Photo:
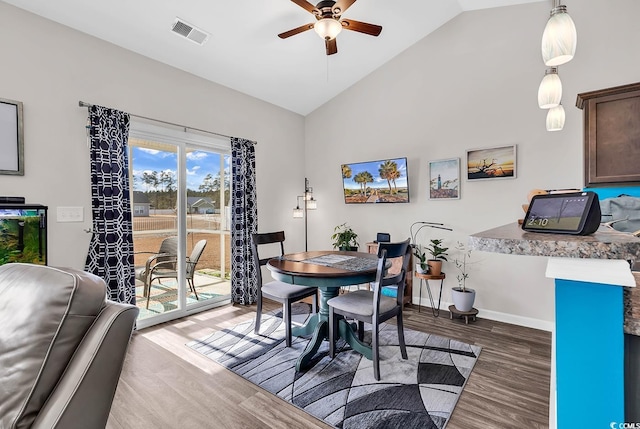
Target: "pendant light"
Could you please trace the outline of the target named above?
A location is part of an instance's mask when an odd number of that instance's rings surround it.
[[[559,105],[548,110],[546,121],[546,125],[547,131],[559,131],[563,129],[565,121],[565,112],[561,103]]]
[[[540,108],[544,109],[548,109],[559,105],[562,97],[562,84],[558,75],[558,71],[557,67],[551,67],[545,71],[545,75],[540,84],[538,91],[538,103]]]
[[[546,71],[538,90],[538,103],[540,108],[547,109],[546,126],[547,131],[559,131],[563,129],[565,121],[565,112],[561,103],[562,95],[562,83],[558,75],[558,66],[567,63],[574,57],[577,44],[577,34],[575,25],[568,13],[565,5],[560,5],[560,0],[552,0],[553,4],[549,18],[544,29],[541,46],[541,50],[544,64],[549,67]]]
[[[567,12],[566,6],[558,4],[559,0],[555,0],[553,8],[550,13],[550,17],[547,23],[543,33],[541,48],[544,63],[548,66],[556,66],[564,64],[568,62],[574,57],[577,43],[577,34],[575,24]]]

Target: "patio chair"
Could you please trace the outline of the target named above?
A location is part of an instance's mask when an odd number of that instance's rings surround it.
[[[195,245],[190,255],[186,261],[186,279],[192,292],[194,293],[197,300],[199,299],[194,283],[194,275],[197,264],[206,246],[207,242],[206,240],[200,240]],[[150,286],[153,280],[167,278],[178,279],[178,273],[176,268],[177,262],[177,258],[173,258],[173,259],[158,263],[154,265],[149,273],[149,282]],[[148,309],[150,294],[147,297],[147,301],[146,308]]]
[[[329,355],[333,359],[335,355],[335,345],[338,328],[338,315],[358,321],[358,339],[362,341],[364,334],[364,322],[372,325],[371,344],[374,375],[376,380],[380,381],[379,348],[379,324],[396,316],[399,343],[402,358],[406,360],[407,356],[403,328],[403,302],[405,278],[411,253],[410,240],[405,241],[397,243],[379,243],[378,262],[376,280],[373,286],[373,291],[365,290],[360,290],[335,297],[328,300],[329,310]],[[385,267],[387,258],[394,258],[396,257],[404,257],[402,268],[399,273],[385,277]],[[397,286],[398,293],[396,297],[382,295],[382,287],[391,285]]]
[[[294,285],[278,281],[273,281],[263,284],[261,267],[265,265],[270,258],[266,258],[260,259],[258,252],[258,246],[278,243],[280,246],[280,256],[284,256],[284,242],[285,238],[284,231],[280,231],[269,233],[256,233],[252,234],[252,252],[257,274],[257,312],[254,332],[258,335],[260,329],[263,297],[282,303],[283,307],[283,318],[285,325],[285,339],[287,347],[291,347],[291,304],[308,297],[314,297],[312,304],[312,312],[316,313],[318,306],[318,301],[317,288]]]
[[[148,297],[150,290],[151,279],[150,275],[153,269],[158,263],[173,262],[173,265],[165,265],[164,268],[175,270],[175,262],[177,258],[178,237],[174,236],[164,238],[157,253],[149,252],[136,252],[136,254],[151,254],[144,266],[135,267],[135,278],[144,283],[143,296]]]

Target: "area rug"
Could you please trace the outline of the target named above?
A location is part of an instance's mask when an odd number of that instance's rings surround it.
[[[217,362],[255,384],[295,405],[310,414],[337,428],[348,429],[381,428],[444,428],[449,420],[461,393],[480,353],[480,347],[426,333],[405,329],[408,361],[401,358],[395,325],[383,324],[380,334],[380,363],[381,381],[376,381],[373,375],[372,362],[361,356],[341,340],[338,344],[338,353],[332,361],[328,356],[328,342],[324,342],[308,370],[299,373],[295,369],[296,360],[310,339],[294,336],[292,347],[286,348],[284,340],[284,326],[281,312],[263,315],[260,335],[254,334],[254,319],[231,328],[216,332],[206,338],[190,342],[187,346]],[[295,304],[292,312],[294,323],[304,324],[309,315],[309,305]]]

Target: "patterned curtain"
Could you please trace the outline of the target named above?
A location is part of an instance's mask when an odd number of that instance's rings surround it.
[[[85,266],[85,270],[103,278],[107,285],[107,298],[113,301],[135,305],[135,290],[132,219],[130,203],[127,145],[130,121],[129,114],[116,110],[94,105],[89,108],[90,130],[90,142],[93,233]]]
[[[231,225],[231,262],[232,302],[248,305],[254,303],[257,298],[257,285],[256,268],[253,263],[251,255],[251,234],[257,232],[257,205],[255,167],[255,150],[254,143],[248,140],[231,137],[232,159],[232,184],[231,207],[232,214]]]

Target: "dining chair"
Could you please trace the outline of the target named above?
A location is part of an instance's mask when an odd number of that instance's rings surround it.
[[[334,297],[328,301],[329,309],[329,353],[331,358],[335,358],[335,344],[338,333],[338,316],[356,320],[358,324],[358,339],[362,342],[364,335],[364,322],[372,324],[371,344],[374,375],[376,380],[380,381],[379,348],[379,334],[380,324],[396,316],[397,323],[398,337],[402,358],[406,360],[407,355],[403,329],[403,300],[406,275],[411,254],[410,239],[405,241],[397,243],[379,243],[376,279],[371,290],[359,290]],[[402,267],[399,273],[385,277],[387,258],[404,257]],[[398,292],[396,297],[382,295],[382,287],[396,285]]]
[[[258,246],[273,244],[279,244],[280,250],[280,256],[284,256],[284,245],[285,235],[283,230],[278,232],[262,233],[256,233],[252,234],[252,255],[257,275],[257,312],[254,332],[258,335],[260,329],[263,297],[279,302],[283,305],[283,316],[285,327],[286,338],[285,339],[287,348],[291,346],[291,304],[308,297],[314,297],[312,304],[312,312],[316,314],[318,306],[318,297],[316,287],[299,286],[277,281],[271,281],[264,284],[261,269],[271,258],[259,258]]]
[[[173,236],[163,239],[159,249],[157,252],[134,252],[137,254],[150,254],[144,266],[135,267],[135,278],[144,284],[143,293],[143,297],[148,297],[151,282],[150,275],[153,269],[156,264],[171,261],[173,261],[173,265],[165,265],[165,269],[171,269],[175,270],[175,262],[177,258],[178,238],[179,237]]]
[[[206,240],[200,240],[195,245],[190,255],[186,261],[186,274],[185,276],[191,291],[194,293],[197,300],[199,299],[194,283],[194,276],[196,267],[203,252],[206,246],[207,242]],[[173,258],[173,259],[155,264],[151,269],[149,275],[149,282],[150,286],[154,280],[167,278],[178,279],[177,264],[177,258]],[[146,308],[148,308],[150,297],[150,290],[147,299]]]

